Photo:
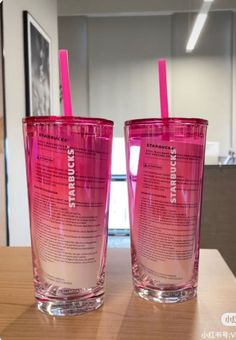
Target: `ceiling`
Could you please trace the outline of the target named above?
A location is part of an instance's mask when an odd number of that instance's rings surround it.
[[[179,12],[185,12],[198,11],[203,0],[58,0],[58,16],[75,16],[79,15],[94,16],[108,16],[131,15],[161,15]],[[236,11],[236,0],[215,0],[210,10],[231,10]]]

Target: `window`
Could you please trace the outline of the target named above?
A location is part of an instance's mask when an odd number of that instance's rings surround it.
[[[128,197],[126,177],[125,151],[124,138],[120,137],[113,137],[112,163],[112,174],[111,185],[110,200],[109,223],[109,234],[129,234],[129,222],[128,201]]]

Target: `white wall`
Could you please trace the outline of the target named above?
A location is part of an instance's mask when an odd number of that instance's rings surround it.
[[[232,128],[233,132],[232,141],[233,145],[232,146],[234,151],[236,152],[236,12],[234,13],[233,14],[233,34],[232,38],[233,44],[233,53],[232,64],[233,68],[232,77],[232,97],[233,95],[232,102],[232,114],[233,112],[232,119]]]
[[[89,113],[89,94],[88,71],[88,55],[87,22],[87,18],[83,17],[78,17],[58,17],[59,39],[59,45],[61,49],[67,49],[68,53],[70,73],[71,87],[73,110],[74,115],[87,116]]]
[[[57,0],[4,0],[3,7],[4,29],[5,76],[6,110],[7,136],[7,157],[8,179],[8,190],[10,238],[10,246],[16,246],[29,245],[29,226],[27,196],[26,191],[27,189],[25,172],[23,142],[21,121],[25,114],[25,93],[24,70],[23,30],[23,18],[22,11],[25,10],[29,11],[51,37],[52,45],[52,75],[53,101],[52,114],[59,114],[59,92],[58,69],[58,59],[57,55],[58,47],[57,10]]]
[[[186,54],[185,50],[188,37],[188,14],[176,14],[173,16],[172,29],[173,33],[172,38],[172,55],[173,59],[171,84],[172,90],[172,111],[174,116],[193,117],[208,119],[209,123],[207,134],[208,141],[215,141],[220,143],[220,156],[226,156],[232,144],[232,39],[232,12],[215,12],[209,14],[206,24],[195,49],[191,54]],[[233,81],[236,82],[236,77]]]
[[[125,120],[134,118],[149,117],[156,117],[160,116],[159,109],[159,99],[158,90],[156,58],[164,57],[169,58],[171,53],[171,16],[162,16],[158,17],[141,17],[89,18],[88,25],[89,57],[89,83],[90,115],[115,120],[115,137],[123,136],[123,125]]]
[[[6,244],[6,190],[5,163],[5,157],[4,136],[4,112],[3,107],[4,109],[3,100],[4,100],[3,95],[3,60],[2,55],[1,53],[0,60],[0,246],[5,246]],[[2,43],[2,32],[0,27],[0,49],[2,50],[3,46]],[[0,19],[1,22],[3,20],[1,19]]]
[[[168,64],[168,80],[170,111],[172,116],[201,117],[209,120],[208,141],[220,142],[220,156],[226,156],[233,141],[236,148],[236,99],[235,95],[236,69],[233,70],[232,55],[235,63],[236,42],[232,47],[232,41],[233,29],[236,33],[235,15],[231,12],[210,12],[207,24],[193,53],[188,55],[184,52],[189,32],[192,25],[191,19],[193,16],[186,13],[161,16],[146,16],[106,17],[88,17],[88,63],[89,115],[108,118],[115,121],[115,136],[123,136],[123,122],[127,119],[149,116],[160,116],[156,62],[156,58],[163,57],[167,58]],[[73,54],[73,44],[77,44],[72,35],[67,35],[67,39],[63,39],[65,43],[70,44]],[[78,91],[79,77],[74,84]],[[70,16],[66,25],[70,25]],[[73,20],[79,19],[74,16]],[[236,36],[234,32],[234,42]],[[234,125],[232,130],[232,120]]]

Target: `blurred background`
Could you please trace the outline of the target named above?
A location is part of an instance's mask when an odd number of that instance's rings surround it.
[[[28,11],[50,38],[50,72],[51,114],[56,115],[61,114],[58,60],[58,48],[68,49],[72,90],[73,107],[75,115],[107,118],[115,121],[112,173],[111,200],[109,223],[109,246],[129,246],[129,228],[123,132],[123,124],[126,119],[148,117],[160,117],[156,59],[164,57],[167,61],[169,102],[171,117],[197,117],[209,120],[207,143],[202,221],[202,231],[201,248],[218,248],[232,270],[236,274],[236,165],[235,152],[236,146],[236,0],[174,0],[40,0],[2,0],[0,14],[1,22],[0,43],[1,47],[0,74],[0,245],[21,246],[30,246],[27,193],[21,120],[27,113],[27,101],[25,87],[25,37],[23,27],[23,11]],[[196,31],[201,31],[194,47],[190,52],[186,49],[196,18],[200,16],[200,25]]]

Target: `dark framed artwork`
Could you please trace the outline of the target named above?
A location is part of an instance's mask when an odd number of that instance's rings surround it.
[[[49,36],[32,16],[29,12],[25,11],[23,12],[24,32],[24,41],[25,63],[26,109],[26,116],[33,116],[50,115],[51,111],[52,94],[51,83],[51,42]]]

